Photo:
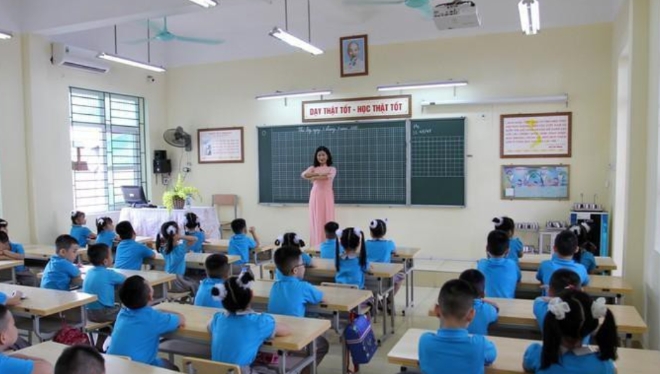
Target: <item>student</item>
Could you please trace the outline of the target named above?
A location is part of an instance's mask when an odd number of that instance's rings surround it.
[[[302,260],[305,267],[312,267],[312,258],[306,253],[301,250],[305,247],[305,243],[297,234],[292,232],[288,232],[280,236],[275,240],[274,244],[279,247],[280,246],[287,246],[294,247],[300,249],[301,253]],[[280,279],[284,276],[278,267],[276,270],[276,280]]]
[[[504,216],[502,217],[496,217],[492,219],[494,226],[495,230],[504,231],[507,235],[509,239],[509,251],[508,258],[514,261],[518,264],[519,258],[523,258],[523,248],[524,246],[522,242],[518,237],[514,237],[515,231],[515,225],[514,220],[508,217]]]
[[[185,228],[185,235],[190,236],[194,236],[197,240],[192,244],[189,247],[190,252],[197,253],[203,253],[203,244],[206,239],[205,234],[201,227],[198,216],[194,212],[189,212],[185,214],[185,220],[184,224]]]
[[[44,270],[41,282],[41,288],[68,291],[71,287],[78,286],[82,284],[81,272],[74,262],[77,256],[77,252],[79,248],[78,239],[66,234],[58,237],[55,242],[56,250],[56,255],[51,257]]]
[[[88,239],[95,239],[96,235],[90,229],[85,226],[86,222],[86,216],[84,212],[78,211],[72,211],[71,216],[72,226],[70,231],[70,235],[76,239],[80,248],[86,248]]]
[[[331,221],[325,224],[324,228],[326,240],[319,245],[320,258],[325,259],[335,259],[335,248],[338,235],[340,235],[339,224],[333,221]],[[344,248],[340,246],[340,255],[344,255]]]
[[[145,259],[155,258],[156,253],[145,245],[135,241],[136,235],[131,223],[127,221],[117,223],[116,230],[121,240],[117,247],[115,262],[115,268],[119,269],[134,270],[140,270]]]
[[[153,298],[153,289],[145,279],[139,276],[131,276],[124,282],[119,291],[120,300],[124,306],[119,313],[112,333],[110,346],[108,350],[109,354],[129,357],[134,361],[178,371],[174,364],[157,356],[159,342],[161,335],[177,330],[181,326],[185,325],[185,317],[179,313],[158,311],[149,306]]]
[[[200,284],[185,276],[186,266],[186,255],[189,246],[195,243],[197,239],[196,236],[180,235],[178,224],[174,221],[167,221],[161,227],[160,233],[156,239],[156,246],[160,251],[164,258],[165,262],[165,272],[176,275],[176,279],[170,283],[170,291],[175,293],[190,292],[194,297]]]
[[[573,257],[574,261],[583,265],[589,274],[593,273],[596,268],[595,254],[597,254],[597,247],[593,243],[589,241],[588,235],[592,227],[586,222],[582,222],[581,224],[572,226],[568,229],[573,232],[578,238],[578,248]]]
[[[67,348],[63,350],[55,365],[55,370],[54,374],[105,374],[105,361],[102,355],[93,347],[85,345],[75,345]]]
[[[18,340],[18,333],[13,316],[8,309],[4,305],[0,305],[0,373],[15,374],[53,374],[53,368],[51,364],[41,358],[31,357],[20,354],[16,354],[9,356],[2,354]]]
[[[485,277],[479,270],[473,269],[468,269],[460,274],[459,279],[464,281],[471,285],[475,291],[473,308],[475,312],[474,318],[468,327],[468,332],[472,334],[487,335],[488,331],[489,325],[496,322],[498,318],[498,314],[499,310],[497,304],[487,300],[484,300],[485,294]]]
[[[90,294],[97,295],[98,300],[90,304],[86,305],[88,320],[95,322],[114,322],[120,310],[119,306],[115,304],[115,287],[120,286],[125,280],[126,276],[107,268],[112,266],[112,256],[110,248],[104,244],[97,243],[90,246],[87,253],[90,261],[94,267],[88,270],[85,278],[83,282],[83,292]]]
[[[579,276],[574,271],[567,269],[559,269],[553,273],[550,279],[547,292],[548,297],[538,297],[534,300],[533,311],[541,332],[543,331],[543,323],[548,310],[548,304],[551,298],[556,297],[562,290],[569,289],[581,290],[581,281]]]
[[[485,296],[489,297],[508,298],[514,298],[517,285],[521,278],[521,272],[518,264],[508,257],[508,252],[509,238],[506,232],[498,230],[494,230],[489,233],[487,240],[487,250],[488,258],[479,260],[477,264],[477,269],[483,273],[486,279]]]
[[[96,222],[97,232],[96,243],[105,244],[112,250],[115,240],[119,238],[118,237],[114,230],[115,228],[112,219],[109,217],[99,217]]]
[[[11,243],[9,239],[8,234],[6,231],[6,225],[4,229],[0,229],[0,260],[16,260],[20,261],[25,259],[25,253],[22,244]],[[37,278],[25,265],[21,265],[14,268],[17,283],[26,286],[37,287]]]
[[[365,245],[367,250],[367,259],[369,263],[375,262],[390,263],[392,255],[396,253],[396,246],[394,242],[384,238],[386,234],[387,230],[386,220],[377,219],[370,221],[370,234],[372,239],[366,241]],[[405,273],[402,271],[395,275],[393,280],[394,284],[394,294],[396,295],[400,287],[402,282],[405,278]]]
[[[249,231],[255,239],[250,238],[246,234],[247,225],[245,219],[236,219],[231,222],[231,227],[234,234],[230,239],[229,243],[228,252],[229,255],[235,255],[240,256],[240,260],[234,263],[238,268],[239,266],[249,262],[250,250],[257,248],[259,245],[259,240],[256,234],[256,231],[254,227],[250,227]]]
[[[465,281],[456,279],[448,281],[441,289],[435,309],[435,313],[441,321],[441,326],[437,333],[427,332],[421,336],[418,347],[419,367],[424,374],[458,373],[483,374],[485,366],[491,365],[497,357],[497,352],[494,344],[482,335],[471,335],[467,329],[474,317],[474,289]]]
[[[224,283],[227,278],[229,277],[230,269],[227,256],[219,253],[215,253],[208,256],[205,261],[205,266],[207,277],[201,281],[198,291],[195,296],[194,305],[208,307],[222,308],[221,302],[212,298],[212,290],[215,285]]]
[[[367,252],[365,246],[364,235],[362,231],[358,228],[349,227],[344,229],[335,244],[335,265],[336,269],[335,282],[342,284],[352,284],[357,286],[361,289],[364,289],[365,277],[365,273],[370,270],[370,266],[367,260]],[[340,244],[345,250],[344,255],[340,254]],[[358,254],[358,248],[360,253]]]
[[[618,337],[616,324],[613,316],[607,307],[603,298],[595,301],[587,294],[576,290],[565,290],[549,302],[549,312],[544,319],[543,345],[536,343],[531,344],[524,353],[523,360],[523,367],[526,372],[547,374],[564,373],[601,374],[616,373],[614,362],[617,356]],[[595,337],[598,347],[598,351],[582,344],[583,340],[597,330]],[[604,318],[603,323],[599,325],[599,318]]]
[[[535,278],[547,287],[553,272],[559,269],[564,268],[571,270],[578,274],[581,280],[581,285],[584,286],[589,283],[589,276],[584,266],[573,261],[573,257],[578,248],[578,242],[577,237],[571,230],[564,230],[556,236],[554,244],[554,254],[552,259],[541,262]]]

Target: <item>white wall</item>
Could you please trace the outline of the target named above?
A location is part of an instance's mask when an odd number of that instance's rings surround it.
[[[570,94],[570,105],[523,105],[456,107],[421,110],[420,101],[424,99],[440,100],[452,97],[452,90],[413,91],[414,118],[467,115],[468,169],[467,209],[429,208],[400,208],[338,207],[337,218],[340,224],[365,226],[371,218],[389,217],[389,236],[400,243],[421,246],[429,257],[476,258],[482,255],[492,216],[507,214],[520,221],[544,221],[552,219],[567,219],[571,202],[512,202],[499,200],[500,165],[514,163],[568,163],[572,166],[571,201],[578,200],[581,192],[589,202],[596,193],[601,203],[607,203],[607,189],[610,128],[610,94],[612,25],[603,24],[582,27],[546,30],[533,38],[515,33],[370,47],[370,76],[339,79],[337,51],[330,51],[319,58],[300,53],[280,57],[173,69],[168,72],[167,103],[168,127],[181,125],[194,134],[198,128],[245,126],[245,164],[195,165],[188,181],[200,188],[206,199],[213,193],[237,193],[241,199],[241,214],[269,240],[285,230],[293,230],[308,236],[307,207],[268,207],[258,205],[256,125],[300,124],[300,100],[259,102],[253,99],[256,94],[285,90],[330,87],[336,92],[330,98],[369,96],[377,94],[375,87],[379,84],[452,78],[469,80],[470,86],[458,89],[457,98],[501,97],[566,93]],[[569,159],[535,159],[499,160],[499,114],[510,113],[565,110],[573,111],[573,157]]]

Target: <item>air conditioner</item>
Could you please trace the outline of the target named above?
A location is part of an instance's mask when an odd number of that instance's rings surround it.
[[[92,51],[70,46],[60,43],[52,43],[52,55],[51,62],[55,65],[64,66],[89,72],[105,74],[110,70],[110,66],[104,63],[96,58],[97,52]]]
[[[478,27],[480,26],[480,20],[476,4],[472,1],[455,1],[448,3],[440,4],[434,7],[434,19],[436,26],[439,30]]]

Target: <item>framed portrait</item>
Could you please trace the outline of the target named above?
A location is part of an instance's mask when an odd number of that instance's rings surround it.
[[[244,162],[243,131],[243,127],[229,127],[225,128],[205,129],[198,129],[198,161],[200,164],[209,163],[240,163]]]
[[[503,165],[501,175],[502,175],[501,186],[501,198],[505,200],[569,200],[569,194],[570,178],[569,165]]]
[[[360,35],[341,37],[340,40],[340,67],[341,77],[348,77],[368,75],[368,36],[366,35]]]

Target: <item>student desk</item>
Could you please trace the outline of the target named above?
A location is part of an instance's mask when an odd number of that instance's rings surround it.
[[[16,280],[15,267],[24,265],[24,260],[2,260],[0,263],[0,283],[8,283],[15,284]]]
[[[60,312],[67,312],[65,317],[68,324],[75,328],[83,328],[87,322],[86,313],[84,306],[97,300],[97,296],[79,292],[62,291],[4,284],[0,284],[0,291],[10,295],[15,289],[20,291],[27,297],[18,305],[9,308],[16,318],[17,327],[22,330],[33,331],[41,341],[51,339],[57,331],[62,328],[62,322],[59,316]],[[31,343],[31,334],[28,339]]]
[[[622,299],[624,295],[631,294],[633,291],[632,287],[621,277],[597,275],[590,275],[590,281],[588,286],[583,287],[583,290],[588,293],[594,295],[602,295],[608,297],[614,297],[617,304],[621,304]],[[540,290],[541,284],[536,278],[536,272],[526,271],[522,271],[521,281],[518,286],[518,290]]]
[[[205,262],[206,258],[211,254],[207,253],[194,253],[190,252],[186,254],[186,269],[198,269],[205,270]],[[155,259],[145,259],[145,263],[151,264],[160,269],[163,269],[165,266],[165,261],[163,255],[157,252]],[[228,255],[228,263],[230,264],[239,261],[239,256]]]
[[[521,270],[530,270],[534,271],[538,270],[541,262],[552,259],[550,254],[524,254],[522,258],[519,259],[519,263]],[[611,257],[595,257],[596,263],[596,271],[601,272],[609,272],[617,269],[617,265]]]
[[[48,261],[52,256],[56,255],[56,250],[54,245],[46,245],[38,244],[34,245],[30,244],[26,244],[24,247],[25,255],[25,259],[37,260],[42,261]],[[87,248],[79,248],[77,252],[78,256],[86,256],[87,252]]]
[[[312,364],[312,373],[316,374],[315,353],[315,339],[320,336],[330,328],[330,321],[322,319],[299,318],[279,315],[273,315],[277,323],[284,323],[291,327],[292,334],[285,337],[276,337],[265,344],[276,348],[279,358],[279,365],[280,373],[286,373],[286,351],[296,352],[307,348],[307,356],[290,371],[298,372],[307,365]],[[200,307],[187,304],[163,303],[155,307],[156,310],[177,312],[183,314],[187,320],[185,326],[168,335],[175,338],[210,344],[211,336],[207,327],[213,316],[221,310],[214,308]]]
[[[250,251],[251,256],[254,264],[258,266],[260,270],[260,277],[263,278],[263,272],[262,265],[273,261],[274,251],[279,247],[273,244],[262,245]],[[202,248],[203,248],[203,252],[218,253],[228,253],[229,239],[215,239],[211,238],[204,241]]]
[[[497,373],[524,373],[522,366],[524,352],[530,344],[536,342],[531,340],[496,337],[487,337],[497,346],[497,358],[493,365],[486,368],[486,373],[490,374]],[[660,351],[623,348],[618,348],[618,358],[615,362],[619,373],[656,374],[660,365]],[[399,365],[403,368],[418,368],[418,343],[422,334],[433,330],[409,329],[396,344],[388,354],[388,363]]]
[[[111,355],[103,354],[105,364],[106,374],[127,374],[131,373],[152,374],[172,374],[177,372],[153,366],[135,362],[123,357]],[[69,346],[48,341],[20,350],[15,353],[44,359],[54,365],[64,349]]]
[[[147,245],[151,244],[155,242],[155,239],[151,237],[147,236],[136,236],[135,241],[139,243]],[[89,239],[88,241],[88,245],[92,245],[96,243],[96,239]],[[120,241],[121,240],[115,240],[113,245],[117,245]]]

